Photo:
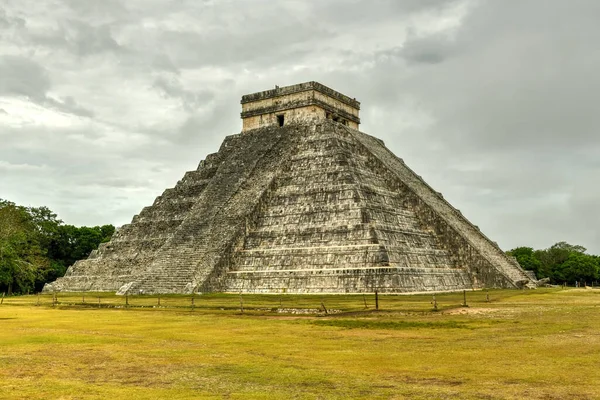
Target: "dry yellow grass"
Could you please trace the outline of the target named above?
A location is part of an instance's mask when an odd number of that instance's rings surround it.
[[[97,294],[86,294],[85,307],[79,294],[59,296],[59,304],[53,309],[50,295],[43,296],[39,307],[35,296],[6,298],[0,308],[0,399],[102,399],[291,398],[448,399],[589,399],[600,398],[600,290],[567,290],[547,289],[532,291],[490,291],[492,302],[485,302],[485,292],[468,293],[469,308],[459,308],[463,294],[437,295],[441,311],[431,312],[431,296],[381,296],[381,311],[373,312],[373,298],[368,298],[370,309],[364,310],[363,296],[244,296],[245,314],[239,311],[239,295],[196,296],[193,312],[189,296],[164,296],[158,309],[156,297],[131,297],[129,309],[122,308],[126,299],[104,294],[97,309]],[[318,309],[322,301],[328,309],[342,311],[333,315],[299,315],[275,312],[276,308]]]

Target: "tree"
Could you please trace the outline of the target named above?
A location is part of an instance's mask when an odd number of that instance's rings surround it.
[[[40,246],[39,237],[36,226],[25,208],[17,206],[11,202],[0,200],[0,288],[5,288],[10,295],[13,291],[20,292],[26,292],[32,290],[40,271],[47,267],[48,261],[44,256],[44,249]]]
[[[546,277],[541,269],[541,263],[539,259],[534,252],[533,248],[529,247],[518,247],[507,252],[508,255],[515,257],[521,266],[525,269],[534,271],[538,279],[544,278]]]
[[[599,270],[600,266],[596,257],[578,252],[572,252],[566,261],[556,267],[554,274],[555,280],[566,282],[573,285],[576,282],[591,282],[597,280],[599,277]]]
[[[72,225],[60,225],[55,241],[52,244],[50,253],[52,258],[62,263],[63,265],[68,267],[78,260],[88,257],[92,250],[98,249],[99,244],[109,241],[115,230],[114,226],[110,225],[91,227],[76,227]]]
[[[115,230],[114,226],[110,225],[91,227],[78,227],[63,224],[56,214],[46,207],[22,207],[8,201],[0,199],[0,291],[24,293],[34,290],[41,290],[44,284],[64,275],[66,269],[76,261],[87,257],[91,251],[97,248],[100,243],[109,241]]]
[[[598,278],[598,257],[586,254],[586,248],[579,245],[573,245],[563,241],[555,244],[549,248],[544,250],[535,250],[532,255],[539,260],[541,264],[539,268],[538,278],[549,277],[553,283],[557,284],[566,283],[573,284],[577,281],[592,281]]]

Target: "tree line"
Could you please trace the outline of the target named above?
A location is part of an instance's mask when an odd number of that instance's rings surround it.
[[[518,247],[507,252],[507,254],[516,258],[519,263],[524,269],[534,271],[538,279],[549,278],[551,283],[556,284],[566,284],[570,285],[590,283],[600,280],[600,256],[587,254],[586,250],[583,246],[570,244],[563,241],[555,244],[548,249],[536,250],[530,247]]]
[[[96,249],[100,243],[109,241],[115,230],[114,225],[107,225],[91,227],[80,227],[64,224],[48,207],[23,207],[9,201],[0,199],[0,293],[18,293],[22,294],[40,291],[46,282],[51,282],[64,275],[68,267],[78,260],[86,258],[92,250]]]

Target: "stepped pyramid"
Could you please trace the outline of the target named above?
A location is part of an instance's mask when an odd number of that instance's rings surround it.
[[[248,292],[263,293],[360,293],[378,291],[384,293],[447,291],[487,287],[510,288],[533,287],[534,282],[514,259],[507,257],[499,247],[384,146],[383,141],[358,131],[360,103],[314,81],[242,96],[242,133],[226,137],[219,151],[203,160],[195,171],[187,172],[174,188],[168,189],[129,223],[117,231],[111,241],[102,245],[85,260],[79,261],[69,268],[65,276],[46,286],[45,291],[114,291],[120,293]]]

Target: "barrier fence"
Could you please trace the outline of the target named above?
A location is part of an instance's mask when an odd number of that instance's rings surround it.
[[[109,293],[69,293],[59,292],[20,296],[8,296],[4,293],[0,295],[0,306],[20,305],[25,306],[90,308],[105,309],[119,309],[226,312],[249,313],[329,314],[346,312],[385,311],[428,312],[461,307],[493,305],[494,301],[525,293],[535,294],[545,290],[564,290],[554,288],[531,291],[505,290],[486,290],[423,294],[403,295],[372,293],[342,295],[326,294],[312,294],[308,295],[294,294],[249,294],[245,293],[177,295],[127,295],[119,296]],[[599,290],[597,285],[593,288]]]

